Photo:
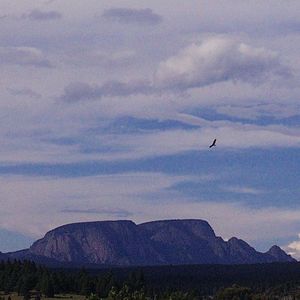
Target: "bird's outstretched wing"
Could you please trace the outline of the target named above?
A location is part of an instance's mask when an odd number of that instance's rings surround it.
[[[208,147],[211,148],[217,145],[216,144],[217,139],[214,139],[213,143]]]

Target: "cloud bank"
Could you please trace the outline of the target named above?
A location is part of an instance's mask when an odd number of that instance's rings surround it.
[[[181,50],[178,54],[159,63],[154,74],[145,79],[126,82],[115,80],[105,82],[101,85],[92,85],[82,82],[72,83],[65,87],[64,93],[60,98],[66,102],[76,102],[82,100],[101,98],[107,96],[121,96],[125,97],[137,94],[149,95],[172,91],[174,92],[183,91],[193,88],[199,88],[227,81],[238,82],[245,82],[253,85],[257,85],[270,80],[275,77],[287,78],[292,76],[292,72],[288,66],[283,63],[281,58],[276,52],[262,48],[253,47],[233,39],[227,38],[215,38],[204,39],[200,44],[192,44]]]

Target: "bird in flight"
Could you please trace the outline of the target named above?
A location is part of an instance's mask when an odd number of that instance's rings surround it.
[[[208,147],[211,148],[217,145],[216,144],[217,139],[214,139],[213,143]]]

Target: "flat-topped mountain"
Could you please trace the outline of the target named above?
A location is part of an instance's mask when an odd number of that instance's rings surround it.
[[[227,241],[216,235],[208,222],[201,220],[166,220],[149,222],[138,225],[131,221],[105,221],[78,223],[65,225],[50,231],[41,239],[35,242],[29,249],[9,254],[10,258],[27,258],[42,261],[52,261],[64,263],[109,265],[128,266],[132,265],[193,264],[244,264],[278,262],[294,262],[293,258],[277,246],[273,246],[268,252],[262,253],[257,251],[244,241],[234,237]]]

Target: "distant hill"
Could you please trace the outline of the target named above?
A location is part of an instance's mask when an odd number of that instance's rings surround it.
[[[5,260],[9,257],[7,255],[1,252],[0,253],[0,262],[1,260]]]
[[[247,264],[281,262],[294,262],[293,258],[277,246],[273,246],[268,252],[262,253],[257,251],[244,241],[234,237],[225,242],[221,237],[217,237],[208,222],[201,220],[166,220],[145,223],[138,225],[131,221],[105,221],[78,223],[65,225],[50,231],[41,239],[37,241],[28,249],[7,254],[10,258],[29,259],[50,265],[61,264],[129,266],[142,265],[171,265],[192,264]]]

